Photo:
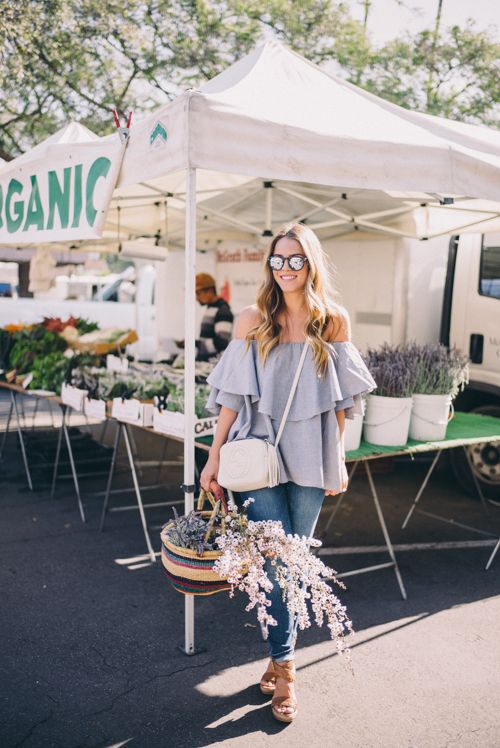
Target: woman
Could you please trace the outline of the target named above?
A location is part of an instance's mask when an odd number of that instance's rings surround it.
[[[354,418],[354,413],[363,414],[362,394],[375,389],[376,383],[350,339],[350,323],[346,311],[332,300],[326,256],[315,233],[303,224],[285,225],[273,238],[265,259],[264,276],[255,305],[245,308],[239,315],[235,329],[235,336],[207,380],[212,387],[206,408],[220,417],[207,462],[200,476],[200,485],[220,496],[222,489],[217,482],[220,447],[227,441],[250,436],[274,441],[305,340],[310,341],[306,357],[279,446],[280,485],[239,493],[240,499],[254,498],[247,511],[250,520],[281,520],[286,532],[312,537],[325,495],[335,495],[347,489],[348,479],[345,465],[344,442],[345,417]],[[272,591],[270,612],[279,625],[269,627],[268,639],[271,661],[259,684],[263,693],[273,693],[272,714],[280,721],[291,722],[298,712],[294,686],[294,650],[297,622],[291,619],[279,587],[276,583]],[[272,576],[274,567],[268,562],[265,569]]]

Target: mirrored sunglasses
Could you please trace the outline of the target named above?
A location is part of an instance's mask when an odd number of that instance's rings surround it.
[[[272,270],[277,271],[281,270],[284,267],[286,260],[290,269],[296,271],[300,271],[308,260],[306,256],[301,254],[291,255],[289,257],[285,257],[275,254],[268,257],[268,263]]]

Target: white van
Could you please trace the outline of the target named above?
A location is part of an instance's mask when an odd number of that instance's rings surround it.
[[[327,248],[337,269],[337,285],[341,289],[342,301],[350,313],[353,331],[353,339],[360,349],[386,341],[395,343],[413,340],[421,343],[439,341],[446,345],[454,345],[470,356],[470,383],[454,402],[456,410],[480,412],[500,417],[500,234],[467,234],[424,241],[372,237],[368,239],[354,234],[352,238],[333,240]],[[500,499],[500,442],[491,442],[467,448],[483,493],[490,498]],[[470,492],[477,496],[465,453],[462,449],[448,451],[455,474]]]

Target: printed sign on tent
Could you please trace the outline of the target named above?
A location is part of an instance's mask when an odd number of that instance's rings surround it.
[[[246,306],[254,304],[262,278],[262,266],[265,254],[264,248],[243,242],[235,241],[227,241],[220,245],[216,252],[217,271],[216,276],[218,292],[228,301],[234,314],[238,314]]]
[[[102,234],[106,213],[117,179],[125,147],[117,135],[105,138],[97,138],[90,132],[88,141],[82,141],[82,132],[89,133],[83,128],[77,131],[80,137],[74,143],[64,138],[56,141],[52,138],[36,147],[31,154],[27,153],[2,167],[0,171],[0,242],[9,244],[99,238]]]

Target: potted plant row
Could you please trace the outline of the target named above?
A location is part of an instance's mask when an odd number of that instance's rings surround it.
[[[440,343],[424,344],[411,343],[392,345],[385,343],[377,347],[369,347],[363,358],[378,387],[366,397],[365,414],[363,420],[363,437],[368,443],[385,446],[404,446],[409,438],[421,441],[441,440],[445,438],[447,425],[453,414],[453,400],[469,381],[469,358],[455,347],[448,348]],[[360,432],[357,444],[349,443],[349,449],[358,449],[361,436]],[[346,420],[346,446],[348,442],[350,423]]]

